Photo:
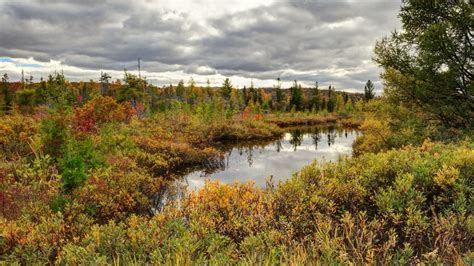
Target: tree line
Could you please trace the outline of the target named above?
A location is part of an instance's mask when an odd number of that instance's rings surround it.
[[[331,85],[325,91],[320,89],[317,82],[311,88],[303,88],[301,84],[295,80],[289,89],[282,88],[280,78],[276,79],[278,83],[271,88],[256,88],[253,83],[240,89],[235,88],[230,79],[226,78],[219,88],[211,87],[209,80],[205,86],[198,86],[192,78],[186,83],[182,79],[178,84],[159,87],[149,84],[146,79],[125,71],[123,79],[112,81],[110,75],[102,72],[98,82],[93,81],[73,83],[69,82],[63,74],[56,73],[48,76],[47,81],[41,78],[40,82],[34,83],[32,77],[26,80],[22,78],[20,82],[10,82],[6,72],[2,77],[2,82],[0,92],[0,104],[2,113],[9,113],[15,108],[24,113],[32,112],[35,107],[43,105],[50,107],[54,105],[82,106],[88,101],[98,96],[109,96],[120,102],[129,101],[134,108],[139,108],[150,112],[163,111],[171,108],[177,102],[188,104],[192,106],[204,102],[213,102],[229,112],[239,112],[248,108],[261,112],[296,112],[300,111],[323,112],[350,112],[353,108],[355,101],[363,98],[367,100],[374,98],[373,85],[370,80],[367,82],[365,94],[361,95],[338,91]]]

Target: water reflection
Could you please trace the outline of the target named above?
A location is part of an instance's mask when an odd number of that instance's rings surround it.
[[[226,145],[219,147],[227,154],[211,166],[193,172],[185,176],[185,181],[189,185],[189,189],[196,189],[202,187],[207,178],[215,180],[216,179],[224,183],[231,183],[235,181],[243,182],[253,180],[259,186],[265,187],[266,182],[266,178],[271,176],[273,181],[277,182],[289,177],[300,169],[314,160],[323,161],[335,161],[342,156],[350,156],[352,151],[352,144],[358,133],[353,130],[334,127],[310,127],[306,128],[297,128],[289,129],[287,133],[280,139],[275,141],[257,142],[247,142],[230,145]]]

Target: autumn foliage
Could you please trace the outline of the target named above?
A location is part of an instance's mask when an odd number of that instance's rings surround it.
[[[74,111],[73,127],[75,131],[83,133],[89,133],[87,132],[97,131],[98,127],[106,123],[115,122],[129,122],[132,117],[137,113],[136,111],[129,102],[119,104],[112,97],[98,97],[88,102],[82,107],[76,108]]]

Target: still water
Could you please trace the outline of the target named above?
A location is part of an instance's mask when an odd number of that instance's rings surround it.
[[[271,176],[274,183],[288,178],[305,166],[316,160],[319,162],[336,161],[340,158],[346,156],[351,156],[352,150],[352,144],[359,133],[354,130],[335,127],[311,127],[309,128],[300,128],[288,129],[281,139],[264,142],[246,142],[220,147],[226,152],[224,157],[220,161],[217,166],[211,167],[207,169],[202,169],[192,172],[185,176],[184,181],[188,190],[193,190],[201,188],[204,184],[206,179],[217,180],[223,183],[254,181],[257,186],[265,187],[267,178]]]

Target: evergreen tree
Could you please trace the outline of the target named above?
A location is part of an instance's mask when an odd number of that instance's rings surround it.
[[[244,105],[247,106],[249,102],[248,92],[246,86],[244,86],[242,91],[243,97]]]
[[[251,103],[255,104],[256,95],[256,91],[254,87],[253,81],[252,80],[248,91],[248,102],[253,102]]]
[[[332,112],[335,111],[337,99],[336,98],[335,92],[333,87],[329,86],[328,93],[329,98],[328,99],[327,104],[327,108],[328,112]]]
[[[99,82],[100,80],[101,86],[101,95],[104,96],[109,96],[109,84],[111,77],[108,73],[104,72],[101,72],[101,76]]]
[[[281,88],[281,80],[279,76],[277,79],[277,86],[275,87],[276,93],[276,108],[277,110],[281,110],[284,104],[284,101],[283,103],[284,97],[283,92]]]
[[[346,104],[348,102],[349,98],[349,97],[348,93],[344,92],[343,93],[344,104]]]
[[[236,90],[232,90],[228,105],[230,110],[232,113],[232,114],[239,110],[239,98],[238,91]]]
[[[39,105],[42,104],[46,103],[48,96],[46,85],[46,83],[43,79],[41,76],[39,88],[35,90],[35,104]]]
[[[259,105],[262,105],[263,103],[263,88],[262,90],[261,88],[257,90],[256,100]]]
[[[321,110],[327,110],[327,102],[326,98],[322,98],[321,105]]]
[[[2,89],[3,103],[2,110],[4,113],[8,113],[11,109],[12,108],[13,96],[11,90],[10,92],[9,83],[9,78],[6,72],[2,77]]]
[[[18,105],[20,110],[24,113],[28,113],[32,111],[35,101],[35,91],[36,90],[27,88],[28,89],[23,89],[18,91],[16,95]]]
[[[233,89],[231,82],[229,78],[226,78],[223,83],[221,90],[221,93],[224,99],[227,101],[229,100],[232,92],[232,87]]]
[[[197,100],[198,94],[197,96],[196,88],[196,84],[193,78],[191,78],[188,83],[188,93],[185,94],[187,95],[186,99],[189,104],[194,104]]]
[[[316,81],[315,86],[312,91],[312,96],[310,104],[311,105],[311,109],[317,112],[318,111],[321,109],[321,98],[318,86],[318,81],[317,83]]]
[[[66,80],[63,74],[56,73],[53,75],[49,75],[48,78],[46,90],[47,94],[47,101],[49,106],[57,104],[61,105],[74,103],[77,99],[68,87]]]
[[[144,88],[146,88],[146,81],[139,77],[130,73],[125,72],[124,77],[124,83],[119,90],[117,96],[117,100],[120,102],[129,101],[135,109],[139,101],[143,102],[145,97]]]
[[[295,108],[295,110],[299,111],[303,109],[303,105],[304,97],[302,88],[300,84],[299,85],[295,79],[293,85],[290,89],[291,98],[290,99],[290,108]]]
[[[368,80],[364,88],[364,100],[367,101],[368,101],[374,98],[375,96],[374,90],[374,86],[370,79]]]
[[[182,80],[181,79],[178,83],[177,87],[176,88],[176,95],[179,100],[184,100],[185,96],[185,90],[184,81]]]

